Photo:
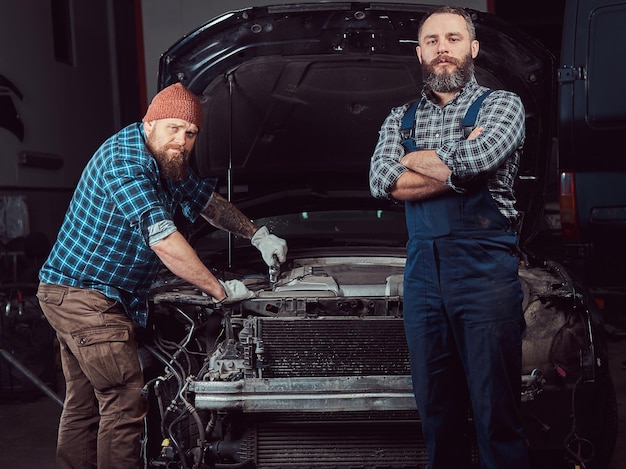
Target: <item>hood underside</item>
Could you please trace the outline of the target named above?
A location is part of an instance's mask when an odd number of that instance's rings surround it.
[[[248,200],[280,201],[281,211],[302,203],[300,199],[315,194],[326,200],[341,192],[343,200],[374,206],[386,203],[370,199],[368,185],[369,161],[377,140],[379,128],[391,108],[419,98],[421,75],[415,51],[419,20],[431,7],[426,5],[353,3],[318,3],[257,7],[226,13],[187,35],[165,52],[160,63],[159,88],[180,81],[201,97],[207,118],[195,149],[195,163],[201,175],[217,177],[232,200],[243,208]],[[521,96],[526,109],[526,140],[517,183],[518,210],[525,212],[523,237],[529,238],[536,229],[542,212],[545,177],[551,149],[553,94],[553,58],[545,48],[492,15],[472,11],[481,50],[474,66],[479,84],[493,88],[512,90]]]

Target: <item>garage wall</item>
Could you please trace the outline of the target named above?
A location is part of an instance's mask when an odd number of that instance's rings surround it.
[[[11,1],[0,17],[0,42],[2,46],[0,57],[0,73],[13,83],[22,96],[10,93],[24,127],[23,142],[4,128],[0,128],[0,184],[4,186],[61,188],[74,186],[87,155],[94,150],[94,143],[102,139],[115,125],[115,116],[111,105],[113,95],[108,36],[108,5],[106,1],[81,2],[66,2],[73,7],[65,14],[57,14],[56,30],[52,5],[65,3],[48,0],[31,0],[27,2]],[[32,166],[18,164],[22,151],[32,156]],[[54,166],[62,163],[62,168],[41,169],[47,166]],[[55,36],[67,34],[65,38],[55,42]],[[62,41],[65,45],[54,47]]]
[[[117,39],[121,37],[116,29],[119,5],[134,3],[127,0],[26,0],[4,0],[0,23],[0,114],[0,150],[0,204],[9,196],[25,196],[30,216],[30,230],[44,232],[50,239],[55,237],[73,190],[86,163],[98,146],[122,124],[123,107],[120,103],[119,75],[121,67]],[[135,53],[131,62],[137,62]],[[6,241],[0,232],[0,241]]]

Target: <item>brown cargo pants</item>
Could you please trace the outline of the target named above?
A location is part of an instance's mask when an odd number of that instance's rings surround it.
[[[55,329],[60,345],[61,362],[66,383],[66,394],[58,432],[57,451],[57,469],[64,469],[120,469],[140,467],[140,441],[147,404],[141,393],[143,381],[132,324],[119,303],[96,291],[41,283],[37,295],[42,309],[51,326]]]

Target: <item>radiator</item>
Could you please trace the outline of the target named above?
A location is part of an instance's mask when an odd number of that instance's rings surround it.
[[[262,367],[262,376],[267,378],[288,377],[328,377],[337,376],[410,375],[408,353],[402,319],[398,318],[317,318],[313,319],[299,318],[256,318],[256,334],[262,345],[262,352],[257,366]]]

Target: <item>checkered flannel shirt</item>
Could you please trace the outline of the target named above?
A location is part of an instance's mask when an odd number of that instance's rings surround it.
[[[173,220],[175,210],[178,206],[187,219],[194,221],[208,203],[215,188],[216,179],[201,179],[191,171],[187,179],[178,183],[168,181],[165,186],[161,181],[157,164],[145,145],[145,135],[142,124],[137,123],[126,127],[110,138],[99,148],[85,168],[75,191],[56,241],[47,260],[40,271],[39,277],[42,282],[98,290],[110,298],[120,301],[133,321],[145,326],[147,319],[146,299],[151,285],[160,266],[160,261],[149,245],[150,234],[165,222]]]

